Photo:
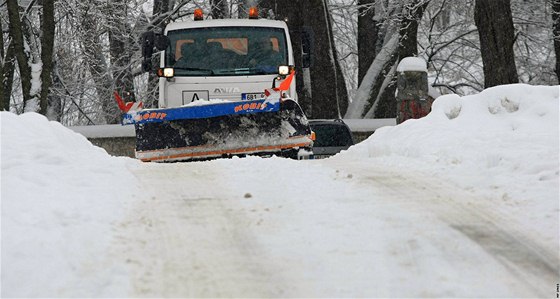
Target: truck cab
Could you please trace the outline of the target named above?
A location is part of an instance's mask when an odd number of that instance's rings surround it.
[[[219,19],[169,23],[163,32],[168,42],[167,47],[160,55],[161,76],[159,80],[159,108],[168,108],[184,106],[197,101],[210,101],[214,100],[237,101],[252,100],[264,98],[264,90],[279,83],[279,68],[286,70],[295,63],[288,28],[284,21],[260,19]],[[295,79],[285,96],[297,100]]]
[[[155,47],[160,53],[157,71],[159,78],[159,91],[158,108],[135,110],[124,109],[123,124],[134,124],[136,135],[136,157],[144,161],[166,162],[221,158],[250,155],[278,155],[297,159],[301,152],[309,153],[314,139],[305,114],[297,102],[293,52],[287,24],[282,21],[256,19],[256,9],[250,8],[250,19],[203,20],[201,9],[194,10],[195,21],[170,23],[163,31],[146,31],[141,37],[143,61],[142,70],[153,71],[152,59]]]

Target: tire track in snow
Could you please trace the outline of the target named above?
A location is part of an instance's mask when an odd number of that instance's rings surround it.
[[[140,181],[151,185],[147,190],[147,198],[141,201],[131,214],[128,220],[122,223],[121,242],[115,246],[120,249],[119,258],[128,264],[132,283],[131,297],[239,297],[254,296],[261,297],[282,296],[282,279],[261,264],[266,261],[259,250],[259,246],[244,228],[251,225],[243,215],[245,211],[235,204],[236,199],[225,197],[219,181],[223,174],[217,172],[215,166],[209,167],[203,163],[191,163],[185,164],[143,165],[135,174]],[[208,189],[209,181],[213,181],[213,189]]]
[[[123,224],[117,258],[128,261],[133,289],[130,295],[136,297],[250,297],[320,296],[417,297],[541,296],[547,293],[550,273],[538,266],[526,271],[520,260],[535,264],[528,256],[549,255],[550,251],[527,235],[527,230],[517,229],[512,218],[484,210],[479,205],[468,206],[477,200],[452,186],[430,178],[423,178],[381,167],[339,164],[334,161],[315,161],[310,164],[286,161],[286,166],[273,160],[244,160],[231,166],[227,160],[213,163],[143,164],[135,173],[146,186],[146,195]],[[302,201],[307,192],[286,192],[281,185],[291,185],[311,175],[315,187],[310,189],[314,197]],[[262,177],[275,180],[273,189],[267,184],[259,188],[239,188],[235,185],[251,183]],[[465,227],[481,224],[480,230],[489,236],[489,240],[508,240],[491,243]],[[510,245],[518,260],[499,251]],[[253,199],[242,199],[244,190],[255,192]],[[545,261],[546,265],[554,265],[554,259]],[[327,184],[337,184],[336,188],[327,188]],[[294,170],[302,173],[288,177]],[[278,173],[277,166],[282,166],[283,173]]]
[[[372,174],[372,167],[366,168],[354,165],[350,168],[354,171],[361,168],[358,178],[362,182],[377,187],[381,185],[392,192],[391,200],[416,196],[415,203],[421,205],[423,210],[431,211],[451,228],[459,232],[481,247],[508,270],[518,280],[518,284],[527,286],[533,293],[540,297],[550,296],[550,289],[560,280],[560,260],[558,254],[558,244],[548,244],[536,238],[527,230],[518,225],[516,219],[494,210],[484,207],[485,198],[479,198],[445,182],[419,174],[409,174],[381,168]],[[329,165],[338,169],[344,169],[349,167],[335,160],[325,161],[325,165]],[[408,253],[412,255],[413,249]]]

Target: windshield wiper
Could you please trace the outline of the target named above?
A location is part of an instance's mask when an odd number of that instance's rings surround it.
[[[215,72],[211,69],[200,68],[188,67],[175,67],[175,66],[172,68],[181,70],[198,71],[204,71],[208,72],[213,75],[214,73]]]
[[[221,70],[217,73],[222,74],[236,74],[245,75],[243,74],[263,75],[270,74],[261,68],[239,68],[237,69],[233,69]]]

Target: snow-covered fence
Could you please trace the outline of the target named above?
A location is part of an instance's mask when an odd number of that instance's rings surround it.
[[[377,129],[381,127],[388,126],[396,126],[396,119],[392,118],[388,118],[386,119],[342,119],[348,126],[352,132],[355,142],[360,142],[366,139]]]
[[[135,137],[134,126],[110,125],[96,125],[94,126],[78,126],[70,127],[68,128],[84,136],[93,144],[105,149],[110,154],[116,156],[123,156],[134,157],[135,141]]]
[[[93,126],[77,126],[68,128],[84,136],[95,145],[104,148],[110,154],[116,156],[125,156],[134,157],[135,137],[134,126],[110,125],[97,125]],[[344,119],[344,122],[348,125],[354,136],[355,141],[359,142],[367,138],[378,128],[386,126],[392,126],[396,125],[396,119]]]
[[[112,125],[94,125],[90,126],[75,126],[68,128],[84,136],[89,139],[92,138],[104,138],[127,137],[135,137],[134,126]]]
[[[352,132],[373,132],[377,129],[381,127],[388,126],[392,126],[396,125],[396,120],[393,118],[389,118],[385,119],[342,119],[348,126]]]

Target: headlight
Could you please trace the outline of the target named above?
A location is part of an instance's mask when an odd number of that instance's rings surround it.
[[[173,78],[174,76],[174,69],[172,68],[158,68],[157,71],[157,75],[158,77]]]
[[[278,70],[279,75],[285,76],[289,74],[290,72],[290,67],[288,66],[280,66],[279,65]]]
[[[174,77],[174,69],[172,68],[164,68],[163,71],[163,76],[167,78],[171,78]]]

